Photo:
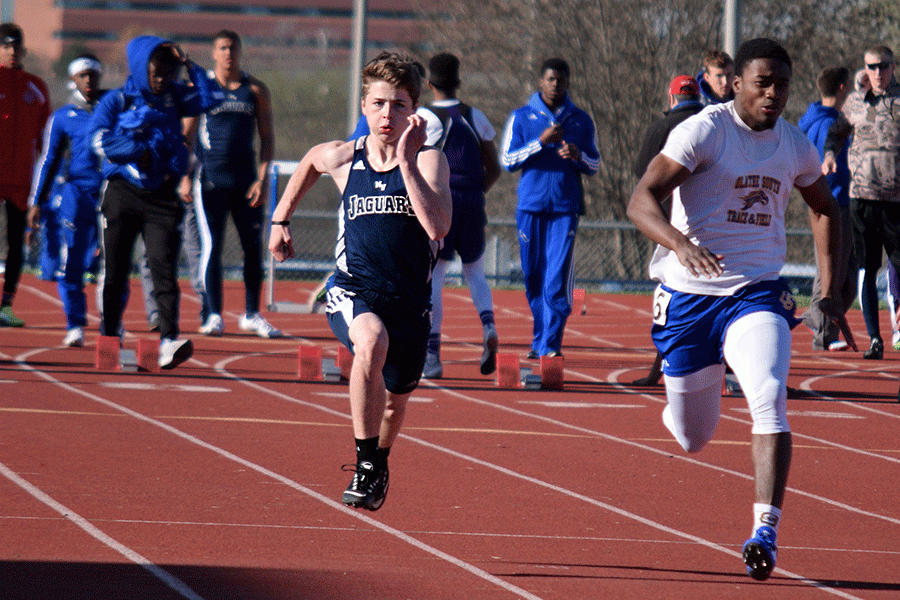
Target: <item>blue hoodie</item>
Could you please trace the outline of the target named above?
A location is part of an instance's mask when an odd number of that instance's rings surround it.
[[[523,170],[518,190],[519,200],[518,210],[538,213],[583,214],[583,191],[580,177],[582,173],[592,176],[600,166],[594,125],[589,115],[574,105],[567,94],[562,104],[556,111],[552,111],[541,99],[540,93],[536,92],[531,97],[528,104],[514,111],[508,119],[503,136],[500,158],[501,165],[508,171]],[[540,134],[555,123],[562,126],[564,140],[577,146],[582,154],[578,162],[558,156],[558,144],[545,145],[540,142]]]
[[[804,132],[817,149],[821,158],[824,158],[824,147],[828,131],[833,122],[840,116],[840,112],[834,108],[823,106],[819,101],[810,105],[807,111],[798,123],[799,129]],[[850,172],[848,166],[848,160],[847,149],[850,145],[848,141],[836,158],[837,168],[836,172],[827,176],[828,183],[835,198],[840,206],[845,207],[849,205],[849,194]]]
[[[204,70],[192,62],[187,63],[188,73],[194,87],[177,80],[159,95],[152,93],[148,77],[148,67],[150,56],[157,47],[170,41],[154,36],[140,36],[130,41],[127,48],[130,76],[122,87],[107,93],[95,109],[89,126],[93,151],[103,159],[103,178],[120,177],[143,189],[156,190],[167,181],[179,178],[187,172],[188,152],[181,129],[181,117],[198,115],[220,104],[225,99],[221,87],[206,77]]]

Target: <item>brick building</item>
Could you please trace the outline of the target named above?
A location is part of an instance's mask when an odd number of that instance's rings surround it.
[[[282,63],[296,67],[298,63],[345,64],[349,54],[352,32],[352,0],[3,0],[4,18],[22,25],[30,55],[29,60],[48,68],[77,51],[89,49],[108,62],[120,61],[127,41],[138,34],[156,34],[176,41],[194,56],[206,56],[213,34],[224,27],[239,32],[255,59],[277,66]],[[421,11],[438,6],[438,0],[368,0],[367,49],[416,45],[422,38]]]

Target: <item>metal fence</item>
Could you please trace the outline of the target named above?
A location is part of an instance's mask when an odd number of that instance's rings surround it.
[[[581,220],[576,245],[575,268],[576,286],[594,291],[637,292],[652,290],[653,285],[648,279],[646,267],[654,247],[630,222],[596,221]],[[290,221],[296,256],[292,259],[278,264],[267,255],[269,274],[267,290],[268,304],[275,309],[286,299],[278,294],[278,281],[322,280],[334,269],[334,245],[337,233],[337,211],[339,196],[331,181],[319,181],[311,193],[321,194],[320,198],[310,203],[331,206],[330,210],[297,209]],[[485,272],[492,285],[500,287],[522,287],[523,277],[518,253],[517,232],[514,216],[506,217],[489,217],[486,232],[487,243],[484,260]],[[788,256],[783,273],[797,293],[808,295],[815,271],[812,235],[809,229],[788,229]],[[287,179],[296,167],[297,162],[274,162],[270,179],[271,209],[280,197]],[[450,284],[462,282],[462,270],[458,260],[448,268],[447,280]],[[234,262],[229,255],[224,258],[224,263],[240,265],[240,251],[238,246]]]
[[[647,278],[647,265],[654,246],[629,222],[581,220],[576,245],[576,286],[595,291],[648,291],[654,286]],[[270,305],[287,299],[278,295],[278,281],[304,281],[321,280],[333,270],[339,196],[331,181],[324,179],[315,185],[291,219],[291,228],[297,257],[277,264],[266,251],[263,258],[268,271],[264,303]],[[490,282],[496,287],[521,287],[523,279],[518,253],[517,232],[514,216],[489,217],[486,231],[485,272]],[[783,274],[790,280],[795,292],[808,295],[815,270],[812,236],[808,229],[788,229],[788,255]],[[228,221],[223,252],[223,269],[225,278],[241,279],[243,266],[243,253],[233,224]],[[297,162],[275,161],[270,174],[269,214],[277,202],[290,175],[296,167]],[[450,284],[463,282],[461,266],[458,261],[449,267],[447,277]],[[5,245],[5,217],[0,216],[0,237]],[[181,260],[181,276],[188,277],[187,260]]]

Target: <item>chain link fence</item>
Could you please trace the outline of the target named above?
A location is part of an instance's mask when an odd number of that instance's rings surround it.
[[[575,251],[575,270],[576,286],[594,291],[625,292],[648,292],[655,285],[648,279],[647,265],[655,246],[629,222],[581,220]],[[337,210],[340,198],[331,181],[322,178],[302,201],[303,208],[296,210],[291,220],[291,229],[296,257],[278,264],[269,256],[265,257],[268,269],[267,304],[274,309],[285,299],[278,294],[278,282],[322,280],[334,270],[334,246],[337,234]],[[484,257],[485,274],[495,287],[521,287],[523,283],[515,219],[511,217],[489,217],[486,232],[487,244]],[[809,295],[815,270],[812,232],[807,229],[788,229],[788,256],[782,273],[789,281],[796,294]],[[280,161],[274,164],[270,182],[270,213],[297,163]],[[224,264],[240,269],[241,259],[240,246],[232,236],[225,250]],[[462,271],[458,259],[448,270],[448,283],[462,283]]]

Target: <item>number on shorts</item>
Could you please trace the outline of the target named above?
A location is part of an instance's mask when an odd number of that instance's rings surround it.
[[[658,286],[654,292],[653,311],[653,320],[654,324],[664,326],[667,321],[667,313],[672,294],[663,289],[662,286]]]
[[[792,292],[788,291],[783,291],[779,299],[779,300],[783,307],[787,311],[792,311],[795,307],[795,301],[793,297]]]

